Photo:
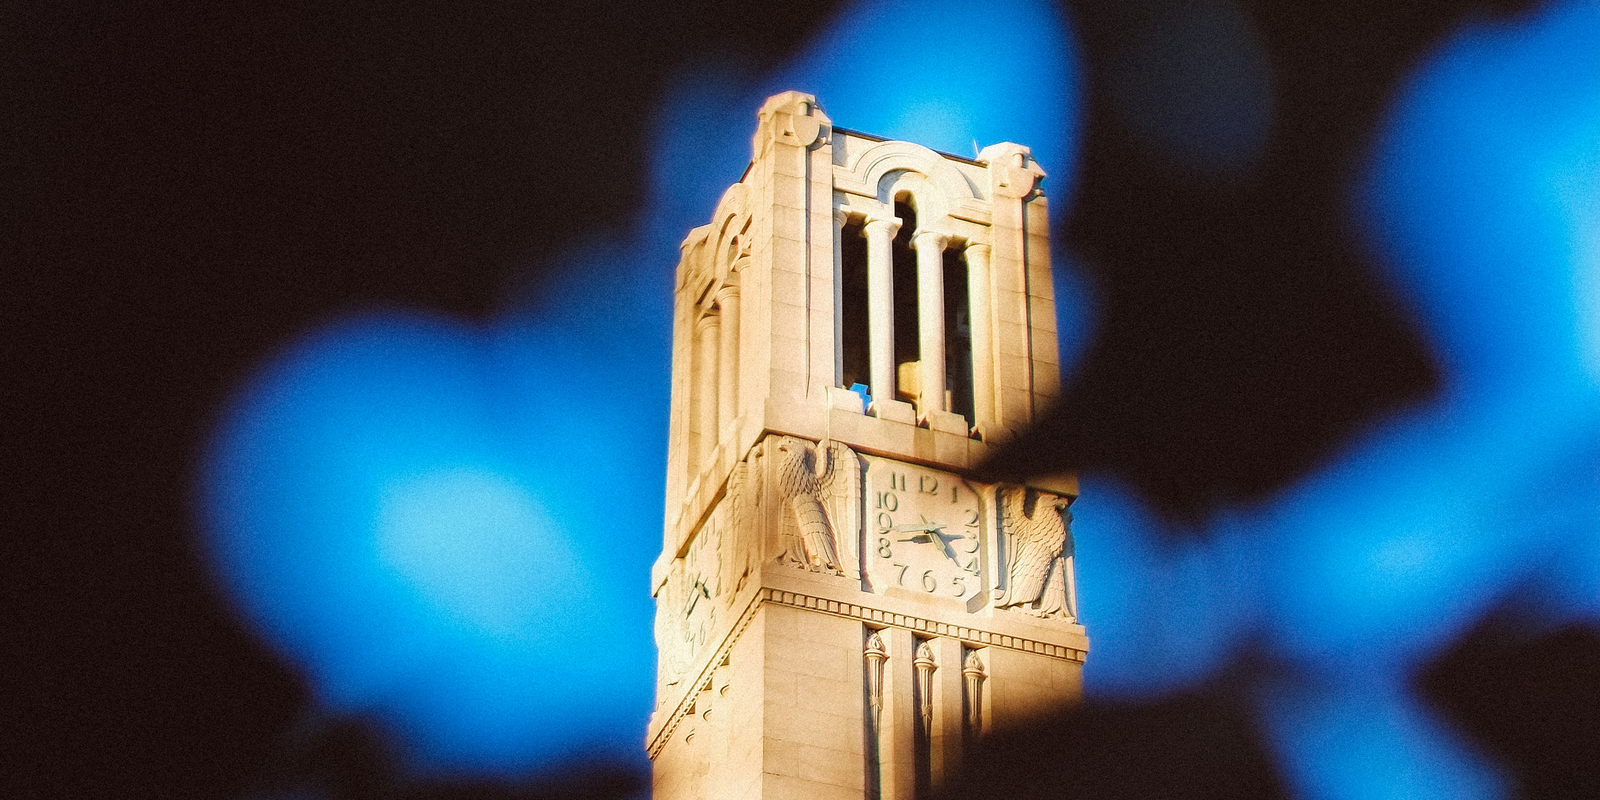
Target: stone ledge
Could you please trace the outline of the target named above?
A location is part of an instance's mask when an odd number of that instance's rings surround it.
[[[807,609],[891,627],[898,627],[961,640],[970,644],[1001,647],[1083,663],[1087,651],[1065,645],[1050,643],[1020,636],[1008,635],[976,627],[951,624],[848,602],[828,599],[800,593],[764,587],[761,591],[761,601]]]
[[[692,705],[699,686],[704,685],[717,665],[725,659],[764,603],[770,603],[804,609],[888,627],[897,627],[989,647],[999,647],[1079,663],[1086,660],[1088,640],[1077,623],[1059,623],[1066,629],[1054,632],[1027,620],[992,617],[983,618],[984,626],[943,623],[913,614],[818,595],[826,593],[851,592],[857,597],[872,597],[885,606],[897,605],[892,598],[861,594],[850,581],[793,570],[763,570],[759,580],[767,583],[816,584],[806,592],[763,585],[733,605],[746,604],[707,659],[701,663],[692,680],[686,680],[684,693],[673,706],[670,717],[652,717],[646,748],[651,760],[658,755]],[[1056,642],[1043,640],[1056,637]]]

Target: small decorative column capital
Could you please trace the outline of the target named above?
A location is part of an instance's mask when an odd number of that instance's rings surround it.
[[[864,227],[869,236],[876,236],[880,235],[889,238],[894,237],[902,225],[902,220],[896,217],[869,217],[866,221]]]
[[[932,230],[925,229],[917,231],[913,236],[911,243],[914,248],[919,251],[926,249],[937,251],[942,251],[950,240],[950,236],[944,233]]]
[[[850,215],[849,211],[841,207],[835,207],[833,210],[834,220],[837,227],[841,229],[847,225]]]
[[[887,657],[887,650],[883,642],[881,637],[877,631],[872,631],[867,638],[864,653],[868,660],[881,660]]]
[[[973,650],[968,652],[965,659],[965,663],[962,671],[965,676],[981,678],[986,676],[986,671],[977,651]]]
[[[915,672],[915,697],[918,710],[920,725],[918,732],[919,745],[926,753],[930,747],[933,724],[933,687],[932,675],[936,668],[932,647],[929,641],[923,640],[916,646],[913,661]]]
[[[983,243],[973,242],[969,242],[964,249],[964,252],[971,256],[986,258],[991,254],[991,245]]]

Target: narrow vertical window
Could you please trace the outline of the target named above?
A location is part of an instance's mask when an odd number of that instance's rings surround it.
[[[968,268],[964,247],[951,246],[945,250],[943,257],[944,316],[945,320],[946,385],[949,398],[947,409],[966,418],[969,428],[975,422],[973,403],[972,318],[968,286]]]
[[[894,309],[894,362],[896,366],[897,399],[916,403],[921,386],[919,358],[918,288],[916,254],[910,242],[917,229],[916,211],[908,193],[895,198],[894,213],[902,222],[893,242],[892,249]]]
[[[863,222],[858,219],[846,223],[840,233],[841,331],[841,387],[848,388],[855,384],[869,384],[869,327],[867,262],[868,252]]]

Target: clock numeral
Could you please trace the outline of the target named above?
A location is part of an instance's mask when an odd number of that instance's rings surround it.
[[[890,492],[886,491],[879,491],[876,496],[876,507],[890,512],[898,510],[898,501],[897,496]]]
[[[906,487],[905,475],[902,473],[890,472],[888,475],[888,482],[891,490],[895,490],[904,491]]]
[[[904,586],[904,580],[905,574],[909,565],[894,563],[890,566],[898,567],[900,571],[896,582],[901,586]]]
[[[938,480],[935,476],[929,475],[921,475],[919,478],[919,492],[929,494],[936,494],[938,490]]]
[[[964,524],[968,526],[977,526],[979,523],[979,512],[975,509],[966,509],[967,519]]]
[[[938,586],[936,578],[934,578],[931,569],[925,571],[921,577],[921,584],[924,591],[931,593],[937,590]]]
[[[879,512],[876,518],[876,522],[881,532],[893,528],[893,520],[887,512]]]
[[[978,559],[975,555],[965,564],[958,564],[961,569],[974,575],[979,575],[978,563]]]
[[[956,597],[962,597],[966,594],[967,590],[965,583],[965,576],[958,575],[951,578]]]
[[[877,550],[879,558],[886,559],[892,558],[891,545],[891,540],[885,537],[878,538]]]

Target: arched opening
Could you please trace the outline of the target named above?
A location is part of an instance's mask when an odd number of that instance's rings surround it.
[[[972,314],[969,293],[969,267],[966,260],[964,247],[951,243],[943,253],[943,282],[946,377],[949,411],[964,416],[970,429],[975,420],[973,380]]]
[[[914,202],[909,193],[902,192],[893,200],[894,215],[902,221],[892,244],[894,363],[896,367],[896,398],[908,402],[916,402],[921,384],[919,372],[920,349],[919,345],[918,288],[916,254],[911,242],[918,225]]]
[[[866,385],[870,382],[869,342],[868,265],[868,249],[863,220],[856,218],[846,223],[841,232],[840,255],[840,385],[845,389],[857,384]]]

